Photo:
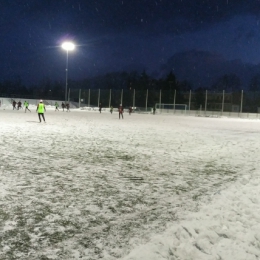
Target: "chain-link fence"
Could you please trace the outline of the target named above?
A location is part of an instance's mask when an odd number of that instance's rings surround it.
[[[204,90],[188,91],[187,92],[172,90],[137,90],[133,89],[129,90],[101,89],[68,89],[68,101],[73,102],[75,106],[82,107],[86,106],[91,107],[98,107],[101,102],[102,107],[117,107],[121,104],[125,107],[131,106],[140,108],[144,110],[149,110],[159,104],[171,104],[173,110],[183,109],[184,106],[186,111],[196,111],[205,112],[209,111],[219,113],[229,112],[234,113],[260,113],[260,92],[239,91],[231,92],[220,91],[220,92]],[[64,91],[61,93],[41,93],[37,92],[32,95],[17,95],[13,94],[8,96],[10,98],[45,99],[52,100],[59,100],[64,101]]]
[[[116,106],[122,103],[125,107],[129,106],[140,107],[152,107],[156,104],[164,103],[167,104],[185,104],[188,110],[218,111],[227,112],[248,112],[257,113],[260,106],[260,92],[246,92],[242,91],[230,92],[221,91],[223,92],[203,91],[191,91],[185,92],[164,90],[144,90],[140,91],[136,90],[113,90],[101,89],[95,90],[91,89],[85,90],[74,89],[69,91],[69,101],[79,102],[83,106],[97,106],[101,103],[103,107]]]

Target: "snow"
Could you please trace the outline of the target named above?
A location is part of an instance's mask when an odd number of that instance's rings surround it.
[[[45,115],[47,124],[39,123],[35,106],[30,105],[31,112],[12,110],[9,104],[0,108],[0,221],[0,259],[120,259],[129,260],[140,259],[144,260],[177,259],[207,260],[216,259],[260,259],[260,230],[259,187],[260,181],[258,168],[260,140],[259,135],[260,121],[247,119],[213,118],[151,114],[124,114],[124,119],[119,120],[116,111],[111,115],[107,110],[103,112],[73,109],[69,112],[56,112],[54,107],[48,106]]]

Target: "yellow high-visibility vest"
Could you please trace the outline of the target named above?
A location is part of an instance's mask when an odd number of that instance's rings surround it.
[[[44,113],[44,109],[45,111],[44,107],[45,107],[43,103],[39,103],[38,106],[38,113]]]

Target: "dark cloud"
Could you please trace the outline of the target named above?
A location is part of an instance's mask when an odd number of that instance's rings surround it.
[[[135,30],[153,33],[175,33],[179,34],[188,31],[197,30],[228,19],[236,15],[247,14],[260,15],[260,0],[243,1],[239,0],[219,0],[215,1],[211,0],[108,0],[88,1],[60,0],[17,1],[8,1],[4,4],[1,4],[1,8],[12,8],[13,11],[18,10],[20,18],[36,22],[40,22],[45,28],[67,32],[73,31],[74,33],[87,31],[92,33],[96,32],[119,32],[127,30],[133,31]]]

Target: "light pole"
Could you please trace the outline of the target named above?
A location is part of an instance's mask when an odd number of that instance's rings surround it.
[[[72,42],[65,42],[60,46],[65,50],[66,50],[67,55],[66,58],[66,76],[65,91],[65,104],[67,100],[67,91],[68,81],[67,83],[68,79],[68,52],[74,50],[75,46]]]

